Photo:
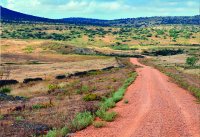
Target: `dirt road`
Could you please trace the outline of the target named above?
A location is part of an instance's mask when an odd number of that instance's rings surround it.
[[[124,104],[123,101],[119,102],[113,110],[118,113],[117,119],[113,122],[109,123],[103,128],[97,129],[91,126],[75,134],[75,137],[200,137],[200,105],[195,102],[195,98],[186,91],[174,84],[169,81],[169,78],[157,70],[153,68],[140,64],[137,59],[132,58],[131,63],[139,65],[143,67],[137,69],[138,76],[136,80],[128,89],[125,95],[124,99],[130,100],[128,104]]]

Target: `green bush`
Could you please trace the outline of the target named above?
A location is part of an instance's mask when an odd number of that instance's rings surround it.
[[[49,84],[51,85],[48,85],[48,89],[51,91],[52,91],[59,88],[58,85],[53,84]]]
[[[10,93],[11,92],[11,88],[7,87],[3,87],[1,88],[0,89],[0,93]]]
[[[17,116],[19,117],[16,117],[16,121],[19,121],[17,122],[22,121],[25,119],[21,116]]]
[[[83,98],[84,101],[91,101],[98,100],[100,98],[95,94],[90,93],[90,94],[85,95]]]
[[[101,121],[95,121],[94,123],[93,121],[93,126],[96,128],[100,128],[105,127],[106,123],[107,122]]]
[[[107,98],[109,99],[105,99],[105,101],[100,104],[100,109],[102,109],[106,111],[107,110],[110,108],[112,108],[116,106],[116,104],[113,99],[114,98]]]
[[[96,113],[97,116],[102,119],[106,121],[110,122],[114,120],[117,114],[116,112],[106,112],[105,110],[101,109],[99,109]]]
[[[115,112],[106,112],[103,119],[104,119],[104,120],[109,122],[114,121],[115,117],[116,119],[117,113]]]
[[[186,60],[186,64],[191,65],[189,66],[194,66],[198,61],[199,59],[197,57],[193,56],[192,57],[188,57]]]
[[[35,104],[37,105],[33,105],[32,108],[35,109],[40,109],[48,107],[47,106],[40,104]]]
[[[81,90],[84,94],[85,93],[89,92],[89,87],[87,85],[83,85],[81,88]]]
[[[47,133],[46,137],[57,137],[57,130],[55,129],[53,130],[48,131],[48,135]]]
[[[4,117],[4,116],[0,114],[0,119],[1,121]]]
[[[85,128],[89,125],[92,124],[94,117],[91,113],[92,112],[89,112],[85,111],[87,112],[78,113],[75,117],[71,122],[71,129],[72,131],[76,131],[81,130]]]
[[[65,126],[66,127],[64,127],[60,129],[56,129],[50,130],[46,136],[47,137],[64,137],[70,132],[69,128]]]

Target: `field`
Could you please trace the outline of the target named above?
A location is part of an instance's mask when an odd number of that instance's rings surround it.
[[[54,129],[60,130],[67,127],[67,132],[74,132],[84,128],[91,124],[91,122],[81,127],[74,125],[77,114],[88,114],[90,112],[89,116],[97,115],[100,117],[96,112],[100,112],[103,102],[108,106],[104,111],[115,106],[115,103],[121,100],[123,96],[120,90],[126,91],[127,86],[135,79],[135,69],[139,67],[130,63],[129,57],[141,57],[140,62],[158,69],[172,78],[172,80],[184,88],[192,92],[193,95],[200,99],[199,89],[200,81],[200,59],[193,66],[186,63],[187,57],[194,57],[199,59],[200,41],[200,28],[195,25],[161,25],[137,28],[129,27],[107,27],[58,24],[39,23],[31,24],[26,23],[22,24],[18,23],[2,23],[1,30],[1,72],[1,80],[16,80],[20,83],[0,87],[0,136],[26,136],[47,134],[47,131]],[[115,113],[102,112],[112,117],[109,121],[114,121]],[[104,123],[92,123],[96,127],[105,126],[105,116]],[[28,79],[35,79],[36,77],[40,80],[25,82]],[[116,94],[120,94],[120,99],[114,98]],[[129,100],[123,100],[128,104]],[[113,102],[114,99],[118,100]]]

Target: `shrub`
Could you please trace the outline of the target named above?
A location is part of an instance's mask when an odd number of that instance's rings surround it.
[[[97,128],[105,127],[106,123],[107,122],[101,121],[95,121],[94,123],[93,121],[93,125],[96,129]]]
[[[19,117],[16,117],[16,121],[21,121],[25,119],[21,116],[17,116]]]
[[[34,49],[32,48],[34,47],[28,46],[27,47],[23,49],[26,53],[32,53]]]
[[[48,105],[39,104],[35,104],[37,105],[33,105],[32,108],[35,109],[40,109],[48,107],[46,106]]]
[[[199,59],[194,56],[192,57],[188,57],[186,60],[186,64],[191,65],[189,66],[194,66],[197,62]]]
[[[105,101],[100,104],[100,109],[102,109],[106,111],[107,110],[110,108],[112,108],[116,106],[116,104],[113,99],[114,98],[109,98],[105,100]]]
[[[0,115],[0,120],[1,120],[5,117],[3,115]]]
[[[90,94],[85,95],[83,98],[84,101],[91,101],[98,100],[100,98],[95,94],[90,93]]]
[[[74,131],[81,130],[85,128],[89,125],[92,124],[94,118],[92,114],[90,113],[92,112],[89,112],[85,111],[87,112],[78,113],[75,117],[71,122],[71,123],[70,127],[71,125],[71,130]]]
[[[117,114],[116,112],[106,112],[105,110],[101,109],[99,109],[96,113],[97,116],[106,121],[110,122],[114,120]]]
[[[84,93],[89,92],[89,87],[87,85],[83,85],[81,88],[81,91]]]
[[[49,84],[51,85],[48,85],[48,89],[51,91],[52,91],[59,88],[58,85],[53,84]]]
[[[0,93],[10,93],[11,92],[11,88],[7,87],[3,87],[1,88],[0,89]]]
[[[110,122],[114,120],[116,118],[117,114],[116,112],[106,112],[103,119],[106,121]]]
[[[57,137],[57,130],[55,129],[53,130],[48,131],[48,135],[47,133],[46,137]]]
[[[66,127],[64,127],[60,129],[56,129],[50,130],[46,136],[47,137],[64,137],[70,132],[68,128],[69,127],[64,126]]]

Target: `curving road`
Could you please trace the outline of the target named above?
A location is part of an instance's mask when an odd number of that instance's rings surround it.
[[[136,69],[138,76],[134,83],[128,88],[124,98],[129,100],[129,104],[124,104],[123,101],[119,102],[113,110],[117,112],[118,116],[114,122],[109,123],[103,128],[97,129],[92,126],[89,127],[84,130],[75,133],[74,137],[200,137],[200,105],[195,102],[195,98],[187,91],[179,87],[175,84],[170,82],[168,77],[163,74],[157,70],[153,68],[141,64],[134,58],[129,60],[134,64],[138,65],[143,67]]]

